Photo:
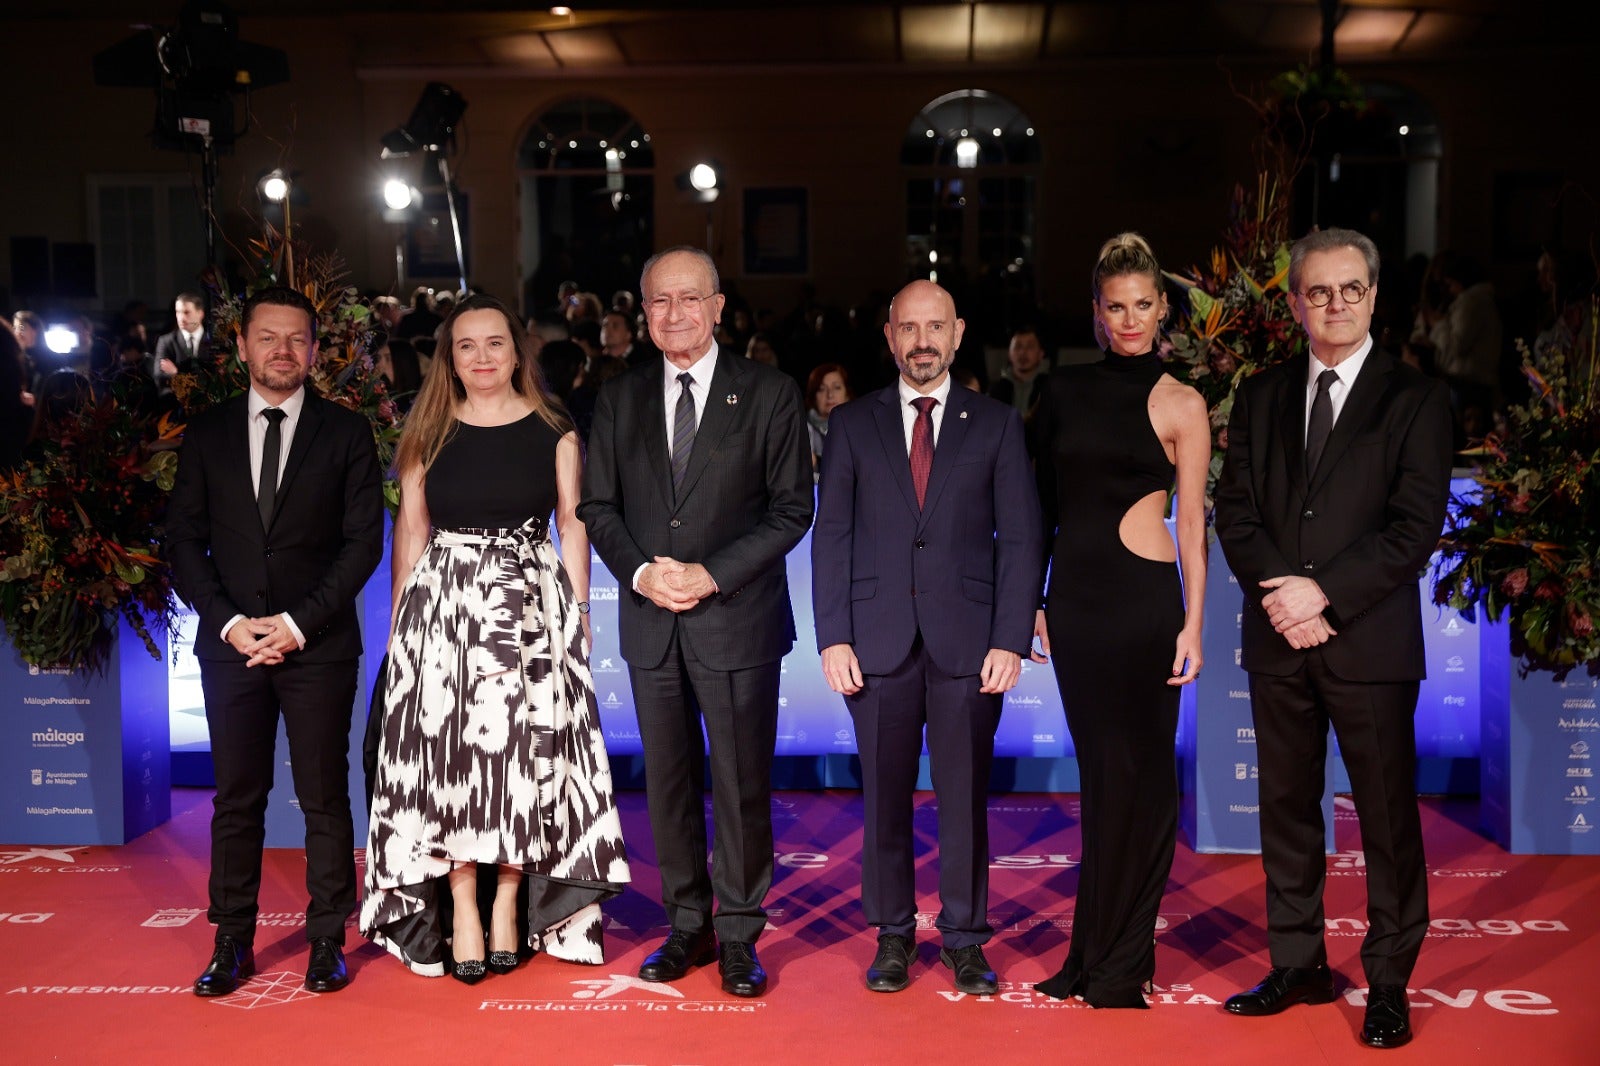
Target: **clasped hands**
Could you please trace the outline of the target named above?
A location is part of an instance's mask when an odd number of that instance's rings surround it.
[[[698,563],[684,563],[668,557],[658,556],[640,572],[639,591],[659,607],[677,613],[690,610],[717,590],[716,583],[703,565]]]
[[[823,648],[821,655],[824,676],[832,690],[843,695],[853,695],[862,690],[864,680],[852,644],[840,643]],[[980,694],[998,694],[1006,692],[1016,685],[1021,673],[1021,657],[1018,653],[1002,649],[991,648],[987,652],[980,671]]]
[[[1259,582],[1260,587],[1272,590],[1261,602],[1275,630],[1295,649],[1303,650],[1326,642],[1338,633],[1321,615],[1330,602],[1314,579],[1296,576],[1282,576]]]
[[[282,614],[261,618],[246,618],[234,624],[227,633],[226,640],[247,659],[246,667],[264,664],[282,664],[285,654],[298,648],[298,642]]]

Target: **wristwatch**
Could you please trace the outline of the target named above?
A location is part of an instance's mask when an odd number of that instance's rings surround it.
[[[590,613],[590,603],[587,601],[578,601],[576,604],[577,611],[581,614],[586,614]]]

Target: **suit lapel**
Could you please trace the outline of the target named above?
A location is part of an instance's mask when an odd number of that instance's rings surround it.
[[[746,369],[732,354],[720,349],[682,484],[676,495],[680,505],[691,493],[709,463],[710,457],[719,445],[734,421],[741,386],[746,375]],[[670,472],[667,481],[670,488]]]
[[[897,383],[879,392],[879,401],[875,406],[875,416],[887,466],[901,492],[906,504],[914,516],[919,510],[910,471],[910,464]]]
[[[225,469],[242,471],[237,478],[227,479],[229,484],[236,487],[241,497],[237,506],[251,514],[256,514],[256,486],[251,479],[248,395],[237,398],[238,411],[224,421],[224,439]]]
[[[1330,431],[1316,475],[1309,488],[1313,492],[1325,481],[1353,440],[1366,425],[1390,382],[1393,368],[1393,358],[1374,347],[1370,351]]]
[[[284,500],[293,487],[294,478],[303,464],[324,421],[320,399],[307,390],[303,406],[295,430],[287,459],[283,466],[274,500],[273,522],[282,510]],[[272,522],[266,527],[270,531]]]
[[[919,522],[919,528],[932,513],[961,451],[970,423],[969,410],[972,400],[968,390],[952,382],[947,401],[947,407],[940,424],[924,504]]]
[[[661,364],[658,360],[650,362],[653,372],[637,374],[635,387],[643,389],[636,409],[642,422],[645,457],[650,469],[650,478],[661,494],[665,509],[670,512],[674,506],[664,409],[664,385]],[[626,462],[626,456],[618,456],[619,460]]]
[[[1306,383],[1310,357],[1301,354],[1289,363],[1283,387],[1287,390],[1278,406],[1280,412],[1279,435],[1282,442],[1291,486],[1301,497],[1305,496],[1307,479],[1305,468]]]

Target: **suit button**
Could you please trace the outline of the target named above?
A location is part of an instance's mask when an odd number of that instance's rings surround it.
[[[267,558],[272,558],[274,553],[273,549],[269,548],[265,550],[264,555]]]
[[[1307,559],[1303,564],[1303,569],[1307,571],[1313,571],[1315,565],[1313,561]]]
[[[255,589],[255,595],[260,599],[265,600],[266,596],[266,589]]]
[[[1309,508],[1302,512],[1302,518],[1306,520],[1311,520],[1315,518],[1315,512]]]
[[[673,529],[677,529],[681,527],[681,521],[675,518],[670,521],[669,526]]]
[[[915,548],[921,549],[925,547],[925,541],[919,538],[915,543]]]

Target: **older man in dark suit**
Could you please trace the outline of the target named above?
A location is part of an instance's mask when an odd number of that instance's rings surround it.
[[[783,560],[810,525],[813,508],[811,464],[799,392],[792,379],[718,347],[712,336],[723,307],[715,264],[704,251],[680,246],[651,257],[643,271],[642,290],[651,338],[664,357],[635,367],[603,386],[595,409],[579,514],[600,557],[627,588],[619,602],[620,651],[629,664],[645,757],[647,801],[672,933],[639,969],[644,980],[671,981],[715,957],[719,938],[722,987],[735,996],[759,996],[768,982],[753,946],[766,922],[763,903],[773,872],[770,797],[781,661],[796,637]],[[710,748],[715,844],[708,877],[702,797],[705,755],[701,719]]]
[[[362,646],[354,600],[383,554],[383,499],[372,431],[366,419],[309,391],[304,384],[317,353],[317,313],[304,295],[281,287],[255,294],[243,308],[239,352],[251,376],[248,393],[202,413],[186,427],[167,518],[167,547],[177,589],[199,614],[194,650],[200,665],[217,787],[213,816],[208,918],[216,927],[214,954],[193,988],[198,996],[226,995],[254,971],[253,946],[268,794],[273,784],[277,720],[285,721],[295,793],[306,821],[307,937],[312,947],[304,987],[315,992],[336,991],[349,981],[342,950],[345,921],[355,907],[354,839],[348,792],[348,737]]]
[[[895,296],[885,333],[901,374],[896,384],[833,410],[821,468],[817,526],[813,536],[813,601],[823,669],[830,687],[844,695],[856,727],[864,784],[863,903],[866,921],[879,929],[878,953],[866,975],[870,990],[889,992],[907,987],[916,926],[912,801],[925,729],[939,809],[941,957],[963,993],[994,994],[998,981],[981,948],[992,934],[987,919],[987,788],[1003,694],[1015,685],[1031,643],[1043,552],[1040,506],[1029,467],[1021,415],[1005,404],[952,385],[949,369],[965,328],[947,291],[918,280]]]
[[[1426,874],[1415,788],[1414,712],[1425,665],[1418,581],[1437,543],[1447,501],[1451,456],[1451,421],[1447,390],[1374,346],[1370,333],[1379,272],[1378,254],[1370,239],[1352,230],[1330,229],[1311,234],[1292,246],[1288,279],[1292,314],[1308,334],[1310,353],[1244,381],[1233,404],[1226,460],[1216,494],[1216,522],[1221,545],[1247,599],[1242,625],[1242,664],[1248,672],[1259,762],[1260,813],[1271,969],[1261,984],[1226,1001],[1229,1013],[1272,1015],[1294,1004],[1331,1002],[1335,992],[1323,941],[1324,831],[1320,802],[1328,726],[1335,729],[1352,787],[1366,860],[1369,927],[1361,953],[1369,989],[1361,1040],[1372,1047],[1397,1047],[1411,1040],[1406,986],[1428,926]]]

